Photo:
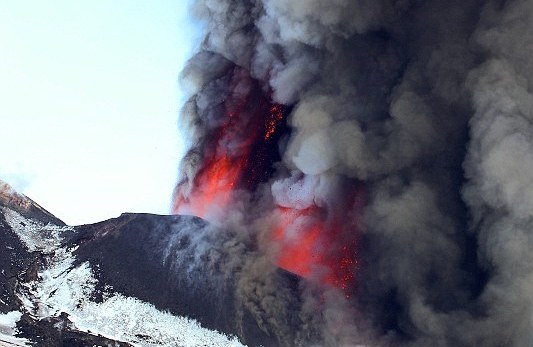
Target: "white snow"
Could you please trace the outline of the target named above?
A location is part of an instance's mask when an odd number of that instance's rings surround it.
[[[12,311],[5,314],[0,314],[0,347],[5,346],[28,346],[26,339],[14,337],[14,335],[16,332],[16,324],[21,317],[23,313],[16,311]]]
[[[67,313],[70,319],[78,330],[100,335],[113,339],[131,343],[135,346],[164,346],[203,347],[207,346],[218,347],[239,347],[244,346],[235,338],[201,327],[197,321],[158,310],[155,306],[137,299],[110,292],[100,304],[90,300],[97,282],[88,261],[74,268],[74,249],[65,249],[60,247],[61,233],[72,229],[49,224],[45,225],[36,221],[28,219],[9,209],[4,209],[6,220],[31,252],[37,250],[50,255],[51,262],[47,269],[41,272],[37,281],[25,284],[21,290],[19,297],[24,304],[26,310],[38,318],[58,316],[63,312]]]
[[[230,338],[224,335],[201,327],[196,321],[157,310],[154,306],[135,299],[116,294],[100,304],[90,302],[85,305],[79,315],[72,318],[78,328],[90,330],[97,329],[100,334],[120,340],[124,340],[139,346],[199,346],[244,346],[235,338]],[[144,339],[138,336],[147,336]]]
[[[110,338],[131,343],[137,346],[185,346],[189,347],[202,346],[243,346],[238,340],[208,329],[202,328],[196,321],[186,318],[173,315],[167,312],[161,312],[152,305],[130,297],[112,293],[101,303],[94,302],[89,299],[95,288],[96,282],[88,262],[72,269],[72,264],[74,260],[71,251],[58,251],[50,268],[40,274],[41,278],[28,293],[30,297],[30,301],[36,303],[32,309],[39,318],[57,316],[62,312],[68,313],[70,319],[79,330],[101,335]]]
[[[31,344],[29,344],[28,340],[11,336],[0,334],[0,347],[24,346],[31,346]]]

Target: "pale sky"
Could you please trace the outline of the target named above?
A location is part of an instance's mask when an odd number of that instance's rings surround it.
[[[199,30],[193,26],[186,11],[188,0],[49,0],[0,0],[0,178],[31,198],[69,224],[90,223],[117,216],[123,212],[168,213],[172,191],[176,181],[179,158],[183,151],[177,124],[178,112],[183,96],[179,90],[178,73],[194,46],[198,44]]]

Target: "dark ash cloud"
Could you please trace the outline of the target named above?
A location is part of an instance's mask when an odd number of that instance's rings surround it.
[[[218,147],[239,151],[241,142],[213,143],[213,136],[225,123],[231,99],[253,103],[259,90],[271,102],[287,106],[288,128],[275,147],[279,157],[268,176],[252,189],[237,189],[238,200],[222,223],[246,239],[254,251],[240,249],[236,256],[242,263],[238,292],[244,305],[276,330],[281,344],[397,346],[528,346],[533,344],[533,223],[533,60],[533,0],[486,1],[326,0],[295,1],[287,0],[197,0],[192,11],[206,23],[207,31],[200,51],[189,62],[182,75],[192,94],[180,117],[191,139],[191,148],[183,163],[176,196],[191,197],[199,174]],[[276,205],[300,211],[315,205],[332,216],[340,203],[344,226],[332,247],[357,241],[357,283],[348,298],[334,290],[317,294],[313,283],[304,284],[297,321],[283,321],[290,300],[274,277],[268,255],[277,253],[266,241]],[[346,187],[360,186],[361,203],[348,204]],[[256,84],[234,82],[243,71]]]

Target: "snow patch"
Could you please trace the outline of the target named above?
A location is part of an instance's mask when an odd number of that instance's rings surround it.
[[[9,334],[13,333],[17,322],[21,319],[22,313],[17,311],[12,311],[5,314],[0,314],[0,333],[9,333]]]
[[[203,328],[196,321],[182,317],[175,316],[167,312],[161,312],[152,305],[133,298],[115,294],[100,304],[92,302],[87,302],[76,317],[70,317],[78,329],[96,331],[102,335],[118,340],[126,341],[139,346],[187,346],[191,347],[210,346],[244,346],[234,337],[230,338],[223,334]]]
[[[74,257],[71,255],[74,249],[67,251],[63,249],[59,249],[54,256],[52,265],[50,267],[39,274],[39,281],[32,291],[33,296],[38,300],[30,300],[36,303],[34,307],[34,314],[41,318],[54,316],[58,316],[62,312],[70,313],[73,308],[80,307],[86,301],[88,301],[95,288],[97,282],[93,275],[88,262],[84,263],[77,267],[73,268]]]
[[[23,217],[22,215],[8,208],[3,208],[3,213],[8,224],[26,246],[30,252],[36,251],[40,251],[47,254],[51,253],[60,246],[62,239],[62,235],[67,232],[74,232],[73,228],[69,226],[58,226],[50,223],[46,224],[41,222]]]
[[[0,314],[0,346],[28,346],[28,340],[22,338],[18,338],[14,336],[17,333],[16,328],[16,323],[21,319],[22,313],[18,311],[12,311],[5,314]]]
[[[23,302],[30,304],[25,307],[36,316],[40,318],[58,316],[63,312],[67,313],[70,319],[78,330],[101,335],[108,338],[127,342],[137,346],[185,346],[189,347],[204,346],[236,347],[244,346],[235,338],[201,327],[197,321],[183,317],[175,316],[167,312],[160,311],[151,304],[129,297],[114,293],[109,294],[100,304],[90,300],[97,282],[88,262],[73,268],[74,257],[72,253],[74,249],[69,250],[59,249],[53,257],[51,266],[39,274],[39,280],[26,286]]]

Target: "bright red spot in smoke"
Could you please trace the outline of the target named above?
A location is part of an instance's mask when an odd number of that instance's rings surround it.
[[[312,218],[318,212],[316,208],[310,208],[302,210],[280,207],[278,209],[280,213],[280,221],[273,233],[273,238],[280,246],[279,254],[277,260],[279,266],[289,271],[304,277],[308,277],[312,275],[313,270],[322,263],[323,255],[319,247],[322,234],[323,222],[319,219]],[[300,221],[304,225],[298,225]],[[310,221],[307,219],[315,219]]]
[[[337,216],[328,218],[326,209],[314,206],[301,210],[278,206],[279,221],[273,232],[273,242],[278,245],[279,251],[277,257],[277,262],[280,267],[290,272],[347,290],[354,285],[356,265],[356,244],[353,239],[340,245],[338,240],[342,238],[343,226]]]
[[[186,199],[185,194],[179,194],[175,202],[174,213],[189,214],[208,219],[215,213],[214,209],[225,209],[230,203],[232,198],[232,194],[242,174],[242,158],[230,158],[227,154],[221,157],[211,159],[196,177],[196,187]]]

